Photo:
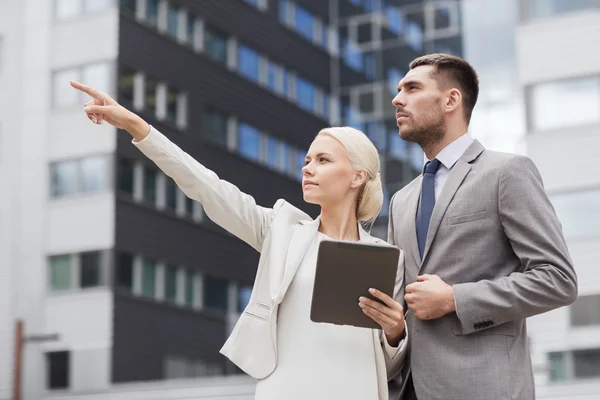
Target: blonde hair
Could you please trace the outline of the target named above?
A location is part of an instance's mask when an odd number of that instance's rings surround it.
[[[380,169],[380,163],[378,151],[369,138],[361,131],[351,127],[330,127],[322,129],[317,136],[329,136],[341,143],[344,148],[348,158],[355,169],[364,171],[368,174],[365,183],[359,192],[357,200],[356,217],[359,222],[372,222],[376,219],[380,212],[383,204],[383,190],[379,171]]]

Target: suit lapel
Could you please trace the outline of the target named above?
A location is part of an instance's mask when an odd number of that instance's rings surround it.
[[[484,151],[484,147],[476,139],[473,142],[461,157],[457,161],[453,168],[452,168],[438,200],[436,202],[431,219],[423,256],[423,261],[425,260],[442,221],[444,215],[448,207],[459,188],[472,167],[470,163],[474,160]]]
[[[419,252],[416,230],[416,219],[422,183],[422,176],[415,183],[408,198],[407,209],[408,215],[407,231],[405,233],[409,239],[409,244],[411,252],[417,266],[421,264],[421,260]]]
[[[313,221],[302,223],[294,226],[293,228],[285,263],[284,272],[279,292],[275,299],[276,304],[281,303],[290,284],[307,252],[309,246],[317,233],[318,228],[320,224],[320,219],[318,218]]]

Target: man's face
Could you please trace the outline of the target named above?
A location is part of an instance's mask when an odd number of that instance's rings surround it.
[[[441,141],[444,136],[446,129],[445,116],[443,108],[445,93],[439,89],[437,81],[432,77],[435,70],[434,66],[426,65],[411,69],[399,83],[398,92],[392,103],[396,109],[396,119],[400,135],[402,139],[423,145],[428,143]]]

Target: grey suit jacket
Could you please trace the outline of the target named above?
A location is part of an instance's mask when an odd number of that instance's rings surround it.
[[[421,176],[393,195],[390,205],[389,242],[403,249],[405,257],[405,285],[415,282],[418,275],[434,273],[454,288],[456,311],[434,320],[419,320],[409,311],[406,315],[410,339],[409,359],[402,373],[402,392],[410,369],[418,400],[531,400],[535,397],[525,318],[572,303],[577,297],[577,279],[557,216],[544,190],[540,174],[528,157],[485,150],[478,141],[474,141],[452,169],[433,211],[423,259],[419,256],[416,234],[416,213],[421,190]]]

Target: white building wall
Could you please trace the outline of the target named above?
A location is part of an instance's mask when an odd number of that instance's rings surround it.
[[[600,75],[600,10],[585,10],[568,14],[527,22],[521,25],[517,31],[518,65],[521,87],[565,79]],[[528,154],[538,166],[549,195],[600,188],[600,169],[600,124],[528,133],[527,138]],[[547,353],[583,349],[600,349],[600,326],[570,327],[570,307],[565,307],[548,313],[530,318],[528,324],[531,340],[538,399],[568,400],[588,400],[600,398],[600,379],[557,382],[550,381]],[[566,238],[578,276],[580,295],[600,294],[600,237]],[[589,224],[600,224],[600,221],[589,220]]]

